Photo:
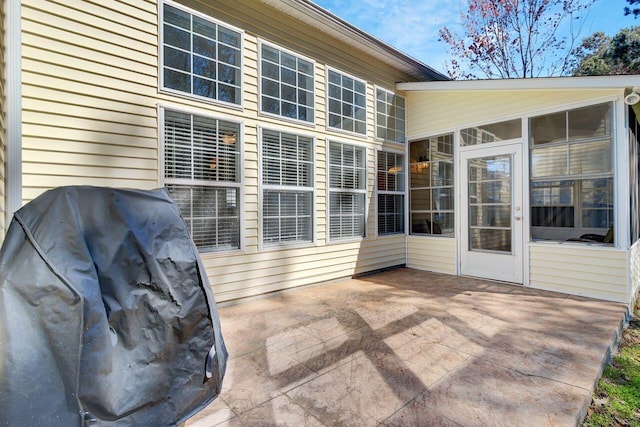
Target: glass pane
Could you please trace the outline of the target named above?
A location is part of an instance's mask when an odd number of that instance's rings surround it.
[[[165,24],[164,29],[164,41],[165,45],[169,45],[177,47],[186,50],[190,50],[190,36],[188,32],[176,28]]]
[[[433,192],[433,205],[432,209],[437,211],[444,210],[453,210],[454,206],[454,201],[453,188],[436,188],[432,190]]]
[[[411,234],[432,234],[432,213],[419,213],[411,212]]]
[[[205,38],[194,35],[193,38],[193,49],[194,53],[205,56],[211,58],[216,58],[216,42]]]
[[[171,70],[165,68],[164,73],[164,87],[177,90],[184,92],[191,92],[191,80],[189,75],[175,71]]]
[[[511,252],[511,230],[493,229],[483,229],[479,228],[470,230],[470,240],[471,250],[483,250],[490,251]]]
[[[453,164],[450,162],[439,161],[441,162],[432,162],[431,167],[433,183],[434,186],[448,186],[453,185],[454,181],[453,170]]]
[[[470,250],[485,250],[507,252],[511,252],[511,156],[496,156],[472,159],[468,161],[469,178],[468,191],[469,221],[469,240]]]
[[[569,140],[585,138],[591,138],[611,135],[611,103],[607,103],[568,111],[569,123]]]
[[[431,190],[427,189],[422,190],[411,190],[410,194],[411,198],[410,200],[411,206],[411,211],[417,211],[421,210],[423,211],[427,211],[431,210]]]
[[[475,127],[461,130],[462,144],[463,146],[480,144],[512,139],[519,138],[521,137],[521,120],[519,119],[512,120]]]
[[[454,213],[433,213],[433,228],[434,226],[433,234],[442,234],[443,236],[452,237],[454,236]]]
[[[510,180],[502,180],[498,181],[488,181],[476,183],[469,183],[469,198],[470,204],[489,203],[498,203],[500,204],[511,203],[511,197]]]
[[[428,162],[421,163],[413,164],[410,167],[410,174],[411,172],[410,181],[410,185],[412,188],[427,187],[431,187],[431,175]]]
[[[510,227],[511,223],[511,211],[510,207],[502,206],[470,206],[470,216],[469,221],[471,226],[490,227]]]
[[[183,28],[190,30],[190,16],[188,13],[174,7],[165,4],[163,8],[164,16],[164,21]]]
[[[567,175],[567,166],[568,146],[564,145],[531,150],[531,177],[558,176]]]
[[[556,142],[567,141],[567,133],[566,112],[560,112],[530,119],[531,141],[532,145],[538,145]]]
[[[511,159],[507,156],[505,157],[494,157],[471,159],[469,161],[469,181],[479,181],[491,179],[499,179],[510,178],[510,165]]]
[[[203,35],[212,39],[216,39],[216,25],[201,18],[197,16],[193,16],[193,32]]]
[[[219,31],[219,41],[232,46],[239,48],[240,46],[240,39],[241,41],[240,33],[221,27],[217,30]]]
[[[164,47],[164,58],[165,66],[184,71],[189,72],[191,65],[191,56],[189,53],[168,47]]]
[[[612,171],[612,163],[611,140],[608,139],[599,141],[570,144],[569,149],[569,174],[575,174],[605,173]]]

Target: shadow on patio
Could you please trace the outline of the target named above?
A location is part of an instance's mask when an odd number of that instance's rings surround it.
[[[587,407],[593,386],[624,319],[625,306],[617,304],[486,281],[405,269],[399,269],[366,277],[292,291],[220,308],[221,324],[230,355],[227,374],[220,398],[185,424],[190,427],[221,425],[339,425],[360,426],[391,425],[575,425]]]

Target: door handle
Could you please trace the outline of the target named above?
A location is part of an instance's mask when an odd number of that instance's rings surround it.
[[[517,221],[521,220],[521,217],[514,217],[514,220]]]

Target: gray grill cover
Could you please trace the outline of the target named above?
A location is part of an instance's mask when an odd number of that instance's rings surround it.
[[[227,354],[212,293],[198,255],[177,207],[164,190],[144,191],[89,187],[63,187],[46,193],[26,205],[15,214],[0,254],[0,426],[169,426],[182,422],[202,408],[219,394],[226,366]]]

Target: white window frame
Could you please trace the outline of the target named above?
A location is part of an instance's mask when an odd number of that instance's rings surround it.
[[[374,114],[375,118],[374,135],[376,140],[381,141],[385,141],[397,144],[406,145],[407,137],[407,107],[406,98],[394,92],[379,86],[374,86]],[[378,122],[378,90],[394,96],[400,98],[404,100],[404,108],[405,114],[403,120],[404,120],[403,137],[402,141],[398,141],[389,139],[381,138],[378,135],[378,127],[381,126]],[[385,117],[392,117],[386,114],[385,114]],[[388,128],[385,124],[385,129],[389,129]]]
[[[338,140],[327,139],[327,147],[326,151],[327,155],[327,183],[326,198],[327,202],[326,217],[326,238],[328,243],[342,243],[352,241],[359,241],[367,237],[368,223],[368,205],[367,201],[368,193],[368,157],[366,145],[350,142],[346,142]],[[330,230],[331,218],[331,211],[330,202],[332,193],[360,194],[364,195],[363,232],[363,236],[338,237],[332,238]],[[342,146],[350,146],[363,151],[364,159],[364,170],[365,174],[364,181],[364,189],[340,189],[331,187],[331,174],[330,151],[332,143],[338,144]]]
[[[408,166],[407,175],[408,211],[407,234],[418,237],[422,237],[455,238],[457,227],[457,208],[456,178],[457,170],[456,153],[456,133],[453,131],[436,134],[419,138],[412,138],[407,140],[407,161]],[[425,140],[426,139],[438,138],[447,135],[451,136],[452,151],[450,159],[453,173],[451,185],[443,186],[434,185],[433,181],[429,187],[418,187],[415,189],[426,189],[432,192],[436,189],[441,188],[452,188],[452,197],[453,209],[447,210],[436,210],[432,209],[424,210],[416,210],[412,209],[412,190],[414,190],[411,184],[411,172],[412,165],[417,165],[422,162],[410,163],[411,143]],[[429,213],[433,215],[437,213],[448,213],[452,215],[454,224],[452,234],[448,235],[429,233],[414,233],[412,230],[412,215],[414,212],[419,213]],[[430,170],[432,164],[444,161],[442,160],[429,160],[427,166]]]
[[[534,244],[563,243],[563,240],[533,240],[533,228],[543,231],[565,231],[570,234],[570,230],[579,231],[583,234],[592,232],[601,233],[602,229],[584,227],[582,221],[582,185],[585,180],[611,179],[613,183],[613,191],[610,196],[614,204],[613,213],[613,225],[615,234],[613,246],[620,247],[617,239],[622,236],[628,226],[625,221],[620,222],[619,210],[626,205],[621,203],[623,199],[619,196],[621,181],[620,175],[625,172],[618,169],[621,163],[617,160],[620,152],[624,150],[619,147],[618,134],[618,109],[619,99],[603,98],[567,105],[561,108],[545,109],[539,112],[529,114],[525,117],[524,124],[527,128],[526,147],[529,166],[527,179],[528,185],[526,189],[529,213],[533,207],[538,207],[538,205],[533,205],[531,200],[532,182],[549,182],[573,180],[579,182],[574,185],[574,227],[559,227],[533,226],[531,217],[529,223],[529,241]],[[572,175],[546,176],[533,178],[530,165],[533,147],[531,143],[531,131],[530,126],[531,120],[543,116],[563,113],[608,103],[611,104],[611,134],[609,138],[611,142],[611,153],[612,171],[604,173],[588,173],[578,175],[572,178]],[[603,139],[598,137],[592,137],[547,144],[541,147],[548,147],[580,144],[592,140]],[[569,124],[567,121],[565,133],[568,139],[568,128]]]
[[[244,31],[238,28],[193,9],[171,0],[162,0],[158,2],[158,57],[159,61],[158,68],[158,78],[159,92],[178,96],[214,104],[222,105],[239,110],[243,110],[244,94]],[[237,103],[230,102],[217,99],[217,90],[215,99],[195,94],[192,92],[186,92],[166,87],[164,83],[164,65],[165,61],[164,54],[164,6],[165,4],[210,22],[214,24],[238,33],[240,38],[239,55],[239,65],[238,65],[240,77],[238,84],[239,98]],[[216,68],[216,79],[213,79],[217,85],[219,81],[217,77],[218,70]],[[189,53],[193,56],[193,48]],[[193,74],[192,68],[189,74]],[[216,47],[218,42],[216,39]]]
[[[221,255],[232,253],[244,252],[245,248],[245,234],[244,219],[245,215],[244,190],[245,183],[244,164],[244,121],[238,120],[223,116],[209,114],[182,107],[164,104],[157,105],[159,124],[158,129],[159,153],[158,182],[160,187],[164,187],[167,184],[171,184],[199,186],[207,186],[221,188],[233,188],[237,189],[238,195],[237,199],[238,209],[239,239],[239,248],[202,251],[198,250],[202,256],[210,256]],[[193,115],[237,124],[239,127],[239,134],[236,142],[238,145],[239,155],[238,162],[239,173],[238,182],[220,181],[200,181],[180,179],[165,178],[165,139],[164,135],[165,123],[165,111],[168,110],[180,113]]]
[[[328,130],[347,134],[365,138],[367,137],[368,116],[367,105],[367,81],[356,77],[352,75],[331,67],[327,67],[325,77],[326,83],[325,87],[326,93],[326,126]],[[330,126],[330,110],[329,105],[332,99],[340,102],[341,108],[343,104],[350,104],[355,110],[356,105],[355,101],[351,103],[345,102],[342,98],[342,96],[338,99],[330,97],[330,89],[329,91],[330,80],[329,76],[330,72],[336,73],[341,77],[347,77],[364,85],[364,96],[365,100],[364,111],[364,133],[360,133],[355,131],[351,131],[338,127]],[[341,91],[345,89],[341,83],[340,87]],[[349,117],[355,122],[356,121],[355,116],[353,117]],[[341,113],[341,117],[345,118],[349,118],[344,116]],[[355,90],[352,91],[356,94]]]
[[[311,127],[315,126],[317,109],[316,102],[316,62],[312,59],[299,54],[270,42],[260,39],[258,43],[258,113],[263,116],[275,118],[282,120],[305,125]],[[267,46],[271,48],[290,55],[307,62],[311,64],[313,83],[311,91],[312,102],[311,106],[312,110],[312,115],[311,120],[304,120],[285,116],[280,114],[272,113],[263,110],[263,89],[262,85],[263,71],[263,65],[262,50],[263,46]],[[278,79],[278,83],[281,87],[282,83],[282,79]],[[301,89],[296,83],[296,91]],[[281,95],[277,100],[282,101]],[[296,101],[296,106],[300,105]],[[270,95],[264,95],[272,98]]]
[[[316,194],[317,185],[316,166],[317,157],[316,148],[316,135],[305,132],[302,132],[296,129],[292,132],[291,128],[286,128],[275,126],[258,126],[258,246],[260,251],[266,251],[286,249],[294,247],[306,247],[315,246],[317,241]],[[263,159],[263,135],[265,131],[283,133],[311,139],[311,150],[313,158],[312,165],[312,170],[313,186],[307,187],[267,184],[263,183],[264,160]],[[269,190],[278,191],[298,191],[309,192],[311,195],[311,241],[300,241],[273,243],[264,243],[264,193]]]
[[[375,203],[376,209],[376,237],[387,237],[392,236],[407,235],[407,230],[408,206],[406,194],[407,182],[406,168],[407,160],[407,153],[404,151],[385,148],[376,149],[375,168],[375,179],[376,199]],[[403,197],[403,230],[399,232],[381,234],[379,230],[380,217],[379,204],[380,195],[399,195]],[[402,156],[402,163],[401,167],[403,171],[404,175],[402,179],[396,181],[402,183],[403,189],[402,191],[379,190],[379,178],[378,174],[379,160],[379,153],[382,152],[388,153]]]

